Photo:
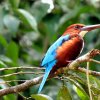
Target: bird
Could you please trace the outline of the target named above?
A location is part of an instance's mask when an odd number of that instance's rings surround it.
[[[97,28],[100,28],[100,24],[92,25],[86,25],[78,23],[79,24],[73,24],[66,28],[65,32],[63,33],[61,37],[54,42],[49,48],[46,53],[41,63],[41,66],[45,68],[45,73],[43,77],[42,81],[38,90],[38,94],[39,93],[41,92],[48,77],[52,77],[53,75],[59,68],[66,67],[69,63],[70,62],[76,59],[82,51],[84,47],[84,42],[83,38],[87,32],[88,32]]]

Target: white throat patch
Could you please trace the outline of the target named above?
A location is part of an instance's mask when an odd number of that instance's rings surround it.
[[[84,35],[89,31],[82,31],[78,34],[82,37],[84,37]]]

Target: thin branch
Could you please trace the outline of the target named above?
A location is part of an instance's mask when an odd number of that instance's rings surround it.
[[[45,69],[43,67],[39,68],[41,67],[31,67],[19,66],[21,67],[17,67],[5,68],[0,68],[0,71],[9,70],[14,70],[23,69],[27,69],[34,70],[34,69],[38,70],[41,69],[39,70]]]
[[[42,79],[43,76],[39,77],[38,77],[31,80],[25,82],[19,85],[10,87],[5,89],[1,89],[0,92],[0,96],[3,96],[8,94],[21,92],[32,86],[37,85],[35,84],[39,84],[39,83]]]
[[[90,59],[91,62],[94,62],[100,64],[100,61],[94,60],[95,59]]]
[[[30,81],[28,80],[8,80],[10,81],[6,81],[0,82],[0,84],[5,84],[13,82],[21,82]]]
[[[87,81],[88,88],[90,99],[91,100],[92,100],[92,97],[90,85],[89,74],[89,70],[88,72],[89,68],[89,62],[87,62],[87,69],[86,73]]]
[[[88,71],[90,75],[92,75],[96,76],[100,76],[100,72],[89,70]],[[81,72],[86,73],[87,70],[84,68],[79,67],[75,70]]]
[[[23,74],[36,74],[34,75],[44,74],[44,72],[16,72],[18,73],[14,73],[5,75],[0,76],[0,78],[10,77],[10,76]]]

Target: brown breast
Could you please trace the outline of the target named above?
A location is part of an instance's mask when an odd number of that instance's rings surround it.
[[[56,52],[57,56],[57,58],[56,56],[57,60],[62,62],[66,60],[66,61],[69,60],[67,61],[72,60],[76,59],[76,58],[80,53],[83,47],[83,40],[79,35],[75,35],[73,38],[73,36],[70,38],[71,39],[65,42],[59,47],[58,48]]]

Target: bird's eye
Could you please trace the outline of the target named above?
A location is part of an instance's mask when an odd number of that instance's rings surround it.
[[[75,29],[79,29],[81,27],[77,25],[76,24]]]

